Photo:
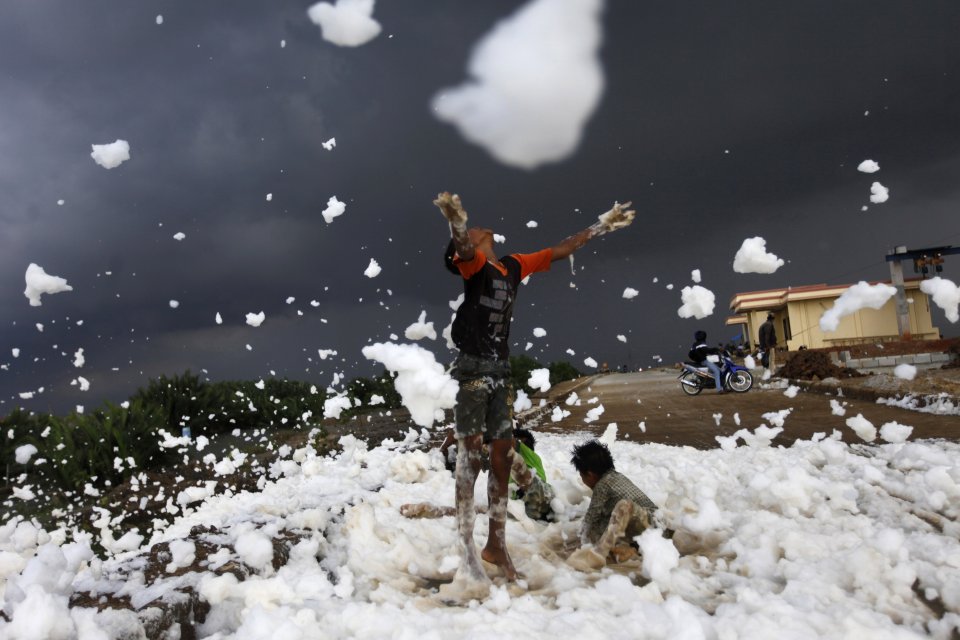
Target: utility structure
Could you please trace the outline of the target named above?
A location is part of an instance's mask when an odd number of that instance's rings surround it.
[[[921,273],[924,278],[929,274],[931,266],[938,275],[942,271],[943,257],[947,255],[960,254],[960,247],[947,246],[913,250],[909,250],[904,246],[899,246],[888,252],[886,259],[890,266],[891,281],[896,290],[895,301],[898,330],[900,337],[905,340],[911,340],[909,309],[905,293],[902,261],[912,259],[915,273]]]

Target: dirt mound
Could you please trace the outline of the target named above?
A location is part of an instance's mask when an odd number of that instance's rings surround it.
[[[822,380],[829,377],[842,378],[860,377],[865,375],[853,369],[838,366],[832,362],[826,353],[818,351],[804,350],[793,354],[777,372],[778,376],[791,379]]]

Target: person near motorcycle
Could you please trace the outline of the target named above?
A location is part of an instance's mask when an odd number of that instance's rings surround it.
[[[708,345],[706,341],[707,335],[705,331],[697,330],[694,336],[695,339],[692,347],[688,354],[691,361],[698,366],[706,366],[710,372],[714,379],[717,393],[724,393],[719,364],[718,363],[719,358],[712,359],[707,356],[719,356],[719,350]]]

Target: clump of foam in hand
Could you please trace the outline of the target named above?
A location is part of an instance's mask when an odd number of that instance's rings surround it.
[[[766,239],[759,236],[745,239],[734,257],[733,270],[738,273],[750,273],[771,274],[784,265],[784,260],[779,258],[774,254],[766,252]]]
[[[837,331],[840,319],[845,316],[850,315],[863,308],[879,309],[896,293],[896,289],[892,286],[882,283],[871,285],[864,281],[860,281],[846,290],[820,318],[819,325],[822,331],[828,332]]]
[[[416,424],[423,427],[428,427],[433,424],[438,411],[455,407],[458,385],[444,370],[443,366],[437,363],[432,353],[416,345],[389,343],[377,343],[363,348],[362,353],[366,358],[380,362],[389,370],[397,374],[394,384],[404,406],[410,411],[411,417]]]
[[[74,290],[67,283],[66,279],[57,276],[47,275],[43,268],[34,263],[30,263],[26,271],[25,276],[26,288],[23,293],[29,300],[30,306],[41,306],[41,294],[52,294]]]
[[[920,285],[921,291],[932,297],[933,302],[943,310],[947,319],[952,323],[956,323],[960,318],[960,288],[952,281],[938,276],[931,279],[922,281]]]
[[[598,221],[605,232],[614,231],[630,225],[635,217],[635,211],[628,209],[632,203],[628,202],[623,204],[617,203],[608,211],[598,216]]]
[[[678,315],[682,318],[694,317],[700,319],[712,315],[715,304],[715,296],[713,292],[699,285],[694,285],[693,287],[687,286],[682,289],[681,294],[682,305],[678,310]]]

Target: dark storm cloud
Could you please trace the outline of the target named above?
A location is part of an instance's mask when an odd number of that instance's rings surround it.
[[[725,337],[726,302],[736,291],[887,276],[883,255],[893,245],[928,246],[960,240],[955,214],[960,153],[957,23],[960,11],[954,2],[900,3],[892,2],[609,3],[604,17],[606,90],[574,158],[530,172],[503,167],[431,116],[429,102],[437,91],[463,82],[472,45],[518,2],[378,3],[374,14],[385,30],[375,41],[352,50],[324,43],[301,2],[164,3],[11,2],[0,25],[0,189],[2,325],[0,400],[19,405],[17,393],[45,386],[47,391],[25,405],[38,410],[121,399],[152,376],[205,369],[212,378],[287,376],[329,385],[334,370],[359,375],[377,370],[359,354],[363,344],[401,333],[424,309],[440,332],[460,285],[439,266],[448,233],[430,200],[439,189],[459,190],[473,219],[507,236],[506,251],[537,250],[589,224],[616,199],[633,199],[640,213],[633,228],[600,239],[576,254],[577,274],[564,262],[523,289],[512,332],[517,348],[545,361],[584,358],[646,367],[655,353],[676,360],[696,327]],[[788,264],[771,276],[733,274],[731,262],[741,240],[759,234]],[[704,322],[678,320],[679,292],[695,267],[717,296],[717,311]],[[75,291],[44,297],[42,307],[30,308],[22,294],[29,261],[69,280]],[[108,172],[89,159],[90,144],[129,139],[132,160]],[[862,211],[874,179],[891,188],[891,201]],[[332,194],[348,204],[346,214],[327,225],[320,214]],[[244,325],[244,314],[264,310],[268,319],[259,329]],[[883,168],[871,177],[855,169],[868,156]],[[86,394],[68,386],[79,373],[93,382]],[[362,275],[371,257],[384,267],[377,279]],[[336,360],[318,361],[319,348],[338,349]],[[73,368],[73,352],[85,348],[86,367]],[[629,302],[620,296],[627,285],[642,292]],[[451,356],[439,342],[430,346],[442,361]],[[935,321],[949,333],[954,330],[937,311]],[[331,136],[339,145],[331,152],[320,147]],[[533,327],[546,328],[546,338],[532,338]]]

